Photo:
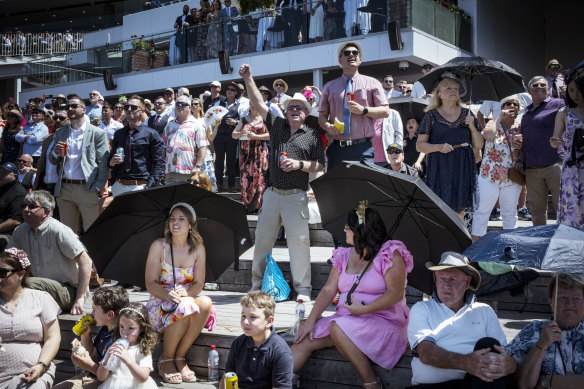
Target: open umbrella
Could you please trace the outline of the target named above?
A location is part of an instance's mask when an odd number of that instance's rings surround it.
[[[444,251],[455,251],[460,252],[471,244],[471,239],[459,217],[430,189],[419,179],[389,170],[370,164],[345,161],[311,183],[320,211],[323,225],[337,240],[344,240],[344,228],[348,212],[354,210],[360,200],[368,200],[369,205],[379,211],[386,225],[390,238],[402,241],[413,255],[415,263],[414,268],[408,279],[408,284],[426,293],[431,293],[433,286],[432,274],[424,267],[425,261],[437,261]]]
[[[466,87],[470,90],[470,96],[474,101],[481,100],[488,100],[499,101],[504,98],[513,94],[525,92],[525,87],[523,83],[523,77],[517,71],[501,62],[481,57],[456,57],[442,65],[435,68],[418,80],[424,85],[426,90],[433,90],[442,77],[445,72],[450,72],[456,74],[466,83]]]
[[[425,114],[424,109],[428,106],[428,101],[423,99],[412,97],[397,97],[388,99],[389,105],[390,108],[398,111],[402,120],[404,130],[406,127],[406,121],[412,117],[416,119],[419,123]]]
[[[178,202],[185,202],[193,206],[197,215],[197,228],[203,238],[206,251],[206,281],[214,281],[235,261],[237,266],[239,256],[252,246],[244,205],[238,202],[186,183],[176,183],[141,191],[127,193],[117,196],[81,238],[94,262],[99,273],[105,277],[114,279],[134,285],[144,286],[145,265],[150,244],[163,236],[164,223],[172,205]]]

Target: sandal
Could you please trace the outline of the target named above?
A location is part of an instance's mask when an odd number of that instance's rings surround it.
[[[195,373],[189,368],[187,363],[186,362],[185,358],[177,358],[174,360],[179,361],[185,361],[185,366],[188,370],[187,372],[183,373],[181,368],[181,372],[178,373],[181,374],[182,380],[182,382],[192,383],[197,381],[197,379]]]
[[[157,365],[158,369],[158,373],[163,380],[167,383],[174,384],[180,384],[183,382],[181,374],[179,372],[169,373],[164,373],[162,369],[162,364],[166,362],[175,361],[172,359],[167,359],[165,360],[158,360]]]

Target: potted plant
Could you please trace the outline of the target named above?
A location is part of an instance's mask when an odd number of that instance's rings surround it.
[[[136,71],[143,70],[150,68],[150,55],[152,51],[152,48],[149,43],[143,40],[143,35],[138,38],[137,35],[133,35],[132,38],[137,38],[132,40],[131,45],[134,50],[132,64],[132,71]]]

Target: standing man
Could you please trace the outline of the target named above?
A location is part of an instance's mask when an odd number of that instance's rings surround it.
[[[106,132],[107,137],[109,140],[113,139],[114,133],[119,129],[123,127],[123,124],[113,119],[113,110],[109,103],[104,103],[102,107],[102,119],[99,124],[99,128],[100,128]]]
[[[33,164],[35,167],[40,157],[43,138],[49,134],[48,127],[44,124],[45,112],[42,108],[34,107],[31,112],[32,123],[27,124],[20,132],[16,134],[15,139],[18,142],[23,144],[22,152],[31,155],[33,158]]]
[[[550,139],[553,134],[556,114],[565,104],[563,99],[549,97],[549,88],[544,76],[536,76],[529,81],[528,91],[532,98],[532,104],[528,106],[521,120],[521,129],[523,140],[523,158],[526,176],[527,200],[532,218],[533,226],[546,224],[548,204],[548,194],[551,193],[555,214],[557,210],[559,194],[561,171],[561,160],[557,149],[550,146]]]
[[[58,129],[54,135],[54,145],[47,151],[50,164],[56,166],[58,178],[54,190],[60,212],[60,220],[74,231],[78,230],[80,215],[82,219],[83,230],[87,230],[99,215],[99,200],[108,177],[107,162],[109,151],[106,133],[102,130],[90,124],[85,118],[85,105],[83,99],[74,94],[69,96],[67,114],[70,121],[69,125]]]
[[[298,299],[310,302],[311,282],[310,249],[308,222],[308,205],[307,195],[309,174],[324,170],[324,158],[322,141],[318,132],[306,126],[304,122],[312,107],[302,94],[298,93],[284,104],[286,111],[286,119],[277,117],[268,109],[251,75],[251,67],[245,64],[240,67],[239,73],[244,79],[251,102],[259,111],[270,134],[271,145],[269,159],[269,174],[267,188],[264,193],[263,204],[258,220],[252,270],[252,291],[260,289],[266,264],[266,254],[270,253],[275,242],[279,228],[283,224],[288,234],[287,241],[290,253],[290,263],[294,289],[298,294]],[[282,153],[287,153],[286,159],[282,159]]]
[[[426,93],[426,91],[423,85],[418,81],[416,81],[413,85],[411,96],[414,97],[428,100],[431,98],[431,94]],[[428,63],[427,63],[422,66],[422,70],[421,71],[423,76],[432,71],[433,67],[434,66]]]
[[[288,89],[288,84],[282,79],[276,79],[273,83],[273,88],[275,92],[276,92],[274,97],[271,102],[272,103],[281,104],[280,107],[282,107],[282,104],[287,101],[291,99],[291,96],[287,95],[286,93]]]
[[[90,105],[86,109],[85,113],[89,118],[91,125],[98,126],[101,120],[102,114],[102,105],[98,102],[103,99],[99,91],[94,90],[89,93],[89,97]]]
[[[162,115],[163,116],[167,117],[168,120],[174,118],[175,98],[175,94],[173,88],[169,88],[171,87],[165,89],[163,93],[164,99],[166,103],[166,107],[165,110]]]
[[[17,178],[18,180],[24,188],[26,190],[32,189],[35,180],[36,174],[36,170],[32,168],[33,161],[32,157],[28,154],[22,154],[16,161],[19,170]]]
[[[231,6],[231,0],[224,0],[225,7],[220,10],[219,17],[220,20],[223,20],[223,34],[225,41],[224,49],[232,56],[237,55],[238,48],[239,42],[238,32],[234,31],[234,25],[237,24],[237,21],[233,21],[233,18],[236,18],[241,15],[236,7]]]
[[[209,84],[211,95],[206,98],[203,103],[203,107],[204,113],[212,106],[218,105],[223,102],[226,98],[226,96],[220,94],[222,86],[220,82],[215,80]]]
[[[187,62],[187,40],[188,30],[191,25],[195,23],[191,15],[189,15],[189,6],[184,4],[183,9],[183,14],[177,17],[174,25],[174,29],[176,29],[176,37],[175,44],[179,49],[180,56],[179,63],[182,64]]]
[[[57,173],[56,166],[50,163],[48,151],[52,149],[54,144],[53,139],[55,134],[50,134],[42,141],[42,147],[41,156],[37,165],[37,172],[33,187],[34,190],[43,189],[47,190],[52,194],[54,194],[55,185],[59,178]],[[58,129],[69,125],[70,123],[69,119],[67,115],[68,110],[64,108],[68,104],[60,104],[58,109],[56,109],[54,118],[55,122],[55,128]],[[55,209],[55,217],[59,218],[57,209]]]
[[[112,186],[112,192],[114,197],[126,192],[140,190],[152,187],[159,181],[164,171],[165,150],[163,141],[157,131],[147,126],[143,121],[143,114],[145,110],[144,98],[133,94],[124,107],[128,125],[115,132],[112,142],[112,152],[107,164],[112,168],[111,176],[115,182]],[[118,148],[124,149],[123,156],[117,152]]]
[[[551,59],[548,63],[546,67],[546,72],[547,74],[546,79],[548,86],[548,96],[554,98],[564,98],[565,92],[566,87],[563,75],[560,72],[563,66],[555,59]]]
[[[149,117],[147,123],[148,127],[155,129],[161,136],[167,123],[168,123],[170,116],[163,116],[165,109],[166,111],[167,104],[163,96],[158,96],[154,101],[154,110],[156,114]]]
[[[394,81],[393,76],[389,75],[385,75],[383,78],[382,86],[386,97],[388,100],[392,97],[401,97],[402,93],[397,91],[394,87]]]
[[[357,71],[362,61],[363,51],[361,45],[356,42],[342,42],[337,49],[337,56],[339,63],[343,70],[342,76],[326,84],[323,89],[319,109],[319,125],[332,137],[332,144],[327,148],[328,164],[328,169],[332,169],[343,160],[354,161],[364,160],[373,163],[374,152],[371,139],[375,136],[374,120],[388,117],[390,112],[387,99],[380,82],[374,78],[362,75]],[[334,125],[335,118],[344,123],[344,133],[340,132]],[[346,97],[354,95],[354,100]]]

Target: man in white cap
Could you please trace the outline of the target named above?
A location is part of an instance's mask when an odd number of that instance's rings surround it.
[[[363,160],[373,163],[373,152],[372,140],[375,135],[374,120],[389,117],[389,109],[388,102],[381,84],[377,79],[359,74],[358,69],[362,61],[363,51],[360,43],[350,41],[341,43],[337,49],[337,59],[344,73],[338,78],[327,83],[322,90],[319,111],[319,125],[332,137],[332,144],[327,148],[328,166],[329,170],[344,160],[353,161]],[[342,133],[334,124],[336,120],[344,123],[344,129]]]
[[[477,302],[472,292],[478,289],[481,280],[479,272],[471,265],[468,258],[455,252],[444,252],[438,265],[428,262],[425,266],[433,272],[436,288],[432,299],[416,303],[411,309],[408,327],[408,338],[412,352],[412,388],[439,388],[456,389],[465,387],[498,388],[514,387],[513,375],[518,365],[501,346],[506,346],[506,338],[501,328],[496,314],[490,306]]]
[[[260,113],[269,132],[271,144],[269,159],[270,168],[263,199],[263,204],[258,219],[252,269],[252,291],[260,290],[266,263],[266,254],[271,252],[281,225],[285,227],[287,234],[287,241],[290,253],[290,265],[294,288],[298,294],[298,298],[305,302],[310,301],[311,284],[310,247],[308,223],[308,208],[307,195],[309,174],[324,170],[324,152],[321,138],[317,131],[305,125],[305,120],[312,107],[301,93],[297,93],[289,100],[283,103],[286,113],[286,119],[275,116],[267,106],[251,75],[251,67],[245,63],[239,68],[239,73],[244,79],[250,100]]]
[[[206,98],[203,102],[203,107],[204,113],[212,106],[218,105],[223,102],[226,98],[226,96],[220,94],[222,86],[219,81],[215,80],[209,84],[211,95]]]
[[[569,389],[582,388],[584,377],[584,276],[575,274],[558,274],[559,279],[553,278],[547,286],[547,292],[549,305],[556,314],[555,320],[534,321],[523,329],[506,348],[509,353],[519,364],[516,374],[519,388],[548,388]]]

